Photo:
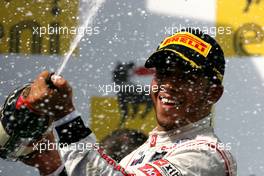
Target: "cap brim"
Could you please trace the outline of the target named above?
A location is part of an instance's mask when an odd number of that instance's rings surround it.
[[[191,63],[184,59],[178,53],[168,49],[162,49],[164,50],[157,51],[152,54],[147,60],[145,63],[145,67],[148,68],[154,68],[152,67],[161,68],[166,68],[171,66],[178,65],[182,67],[184,69],[192,69],[194,68]]]

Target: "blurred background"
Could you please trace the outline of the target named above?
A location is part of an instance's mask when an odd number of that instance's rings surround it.
[[[139,130],[146,135],[155,125],[155,116],[147,94],[148,90],[131,94],[120,95],[118,90],[114,90],[114,86],[119,84],[120,80],[126,81],[128,85],[142,85],[145,89],[150,83],[152,73],[143,68],[146,59],[164,38],[185,27],[195,27],[215,37],[224,50],[227,61],[224,82],[225,90],[224,95],[215,108],[215,131],[224,143],[231,143],[231,151],[237,160],[239,176],[264,176],[264,119],[263,115],[264,107],[264,20],[264,0],[205,0],[201,1],[193,0],[129,0],[103,1],[93,6],[94,0],[33,0],[29,1],[17,0],[0,0],[0,103],[2,104],[10,91],[34,79],[38,73],[44,70],[55,72],[60,67],[76,36],[76,29],[85,28],[84,35],[74,51],[61,74],[70,82],[74,89],[74,100],[76,107],[85,121],[97,135],[99,141],[115,130],[126,128]],[[38,171],[19,162],[13,163],[0,160],[0,176],[19,176],[38,175]],[[62,27],[65,31],[56,33],[55,28]],[[130,104],[131,97],[141,97]],[[117,96],[121,96],[127,100],[122,102]]]

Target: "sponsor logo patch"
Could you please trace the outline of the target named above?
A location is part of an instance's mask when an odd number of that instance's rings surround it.
[[[168,161],[164,159],[159,159],[161,160],[158,160],[154,162],[153,161],[153,165],[157,166],[157,168],[158,168],[162,171],[163,175],[170,176],[182,176],[182,175],[179,169],[176,168],[173,164]]]
[[[152,135],[151,138],[150,147],[155,147],[156,145],[157,139],[157,135]]]
[[[143,162],[145,155],[142,156],[138,159],[133,160],[133,163],[132,161],[131,166],[135,165],[140,164]]]
[[[147,164],[145,165],[144,166],[139,168],[139,170],[143,172],[146,176],[162,176],[162,174],[154,167],[150,165]]]

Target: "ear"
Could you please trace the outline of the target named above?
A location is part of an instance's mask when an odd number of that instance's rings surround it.
[[[213,84],[212,86],[211,84],[208,94],[208,103],[213,104],[215,104],[221,97],[223,93],[224,89],[223,85],[219,85]]]

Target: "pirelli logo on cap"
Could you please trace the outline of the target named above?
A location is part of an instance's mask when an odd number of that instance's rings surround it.
[[[171,36],[165,39],[159,47],[159,49],[160,49],[169,45],[174,44],[182,45],[192,49],[199,53],[205,57],[207,57],[208,54],[212,46],[208,43],[204,41],[198,37],[190,33],[186,32],[182,32]]]

